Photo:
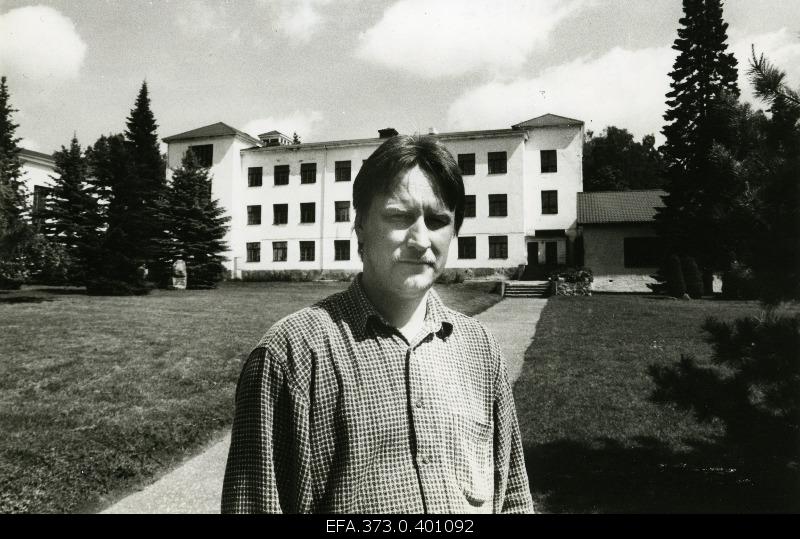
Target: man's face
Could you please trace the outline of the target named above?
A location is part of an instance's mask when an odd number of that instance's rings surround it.
[[[454,214],[436,194],[430,181],[418,166],[398,175],[388,193],[376,195],[356,230],[359,240],[363,245],[364,281],[374,292],[400,298],[418,298],[427,291],[444,269],[450,243],[455,233]]]

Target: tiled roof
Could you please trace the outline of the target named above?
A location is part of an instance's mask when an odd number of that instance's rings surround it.
[[[583,125],[582,121],[548,113],[528,120],[512,126],[513,129],[528,128],[564,126],[578,126]]]
[[[656,213],[655,208],[665,206],[661,198],[667,194],[664,190],[632,190],[626,191],[581,192],[577,194],[577,220],[579,224],[632,223],[645,223],[652,222]]]
[[[213,124],[170,136],[162,139],[165,142],[170,142],[189,139],[218,137],[221,136],[238,136],[255,145],[261,144],[259,140],[222,122]]]

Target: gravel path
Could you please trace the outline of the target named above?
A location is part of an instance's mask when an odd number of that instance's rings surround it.
[[[229,430],[221,439],[213,443],[199,455],[190,459],[148,487],[123,499],[107,509],[103,513],[151,514],[156,513],[219,513],[220,496],[230,438]],[[519,376],[524,359],[524,353],[532,340],[538,320],[547,300],[531,298],[506,298],[475,317],[486,325],[498,341],[506,359],[510,380],[512,385]]]

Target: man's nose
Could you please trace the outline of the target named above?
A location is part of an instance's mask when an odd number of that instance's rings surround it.
[[[409,246],[421,252],[427,251],[431,245],[428,226],[425,222],[425,217],[422,215],[417,218],[408,231],[408,242]]]

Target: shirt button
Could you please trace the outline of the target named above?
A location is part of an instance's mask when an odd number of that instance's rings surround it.
[[[426,454],[427,455],[423,455],[421,459],[421,462],[426,465],[430,463],[431,461],[431,460],[430,456]]]
[[[415,407],[418,408],[422,408],[424,405],[424,403],[422,399],[417,399],[415,403]]]

